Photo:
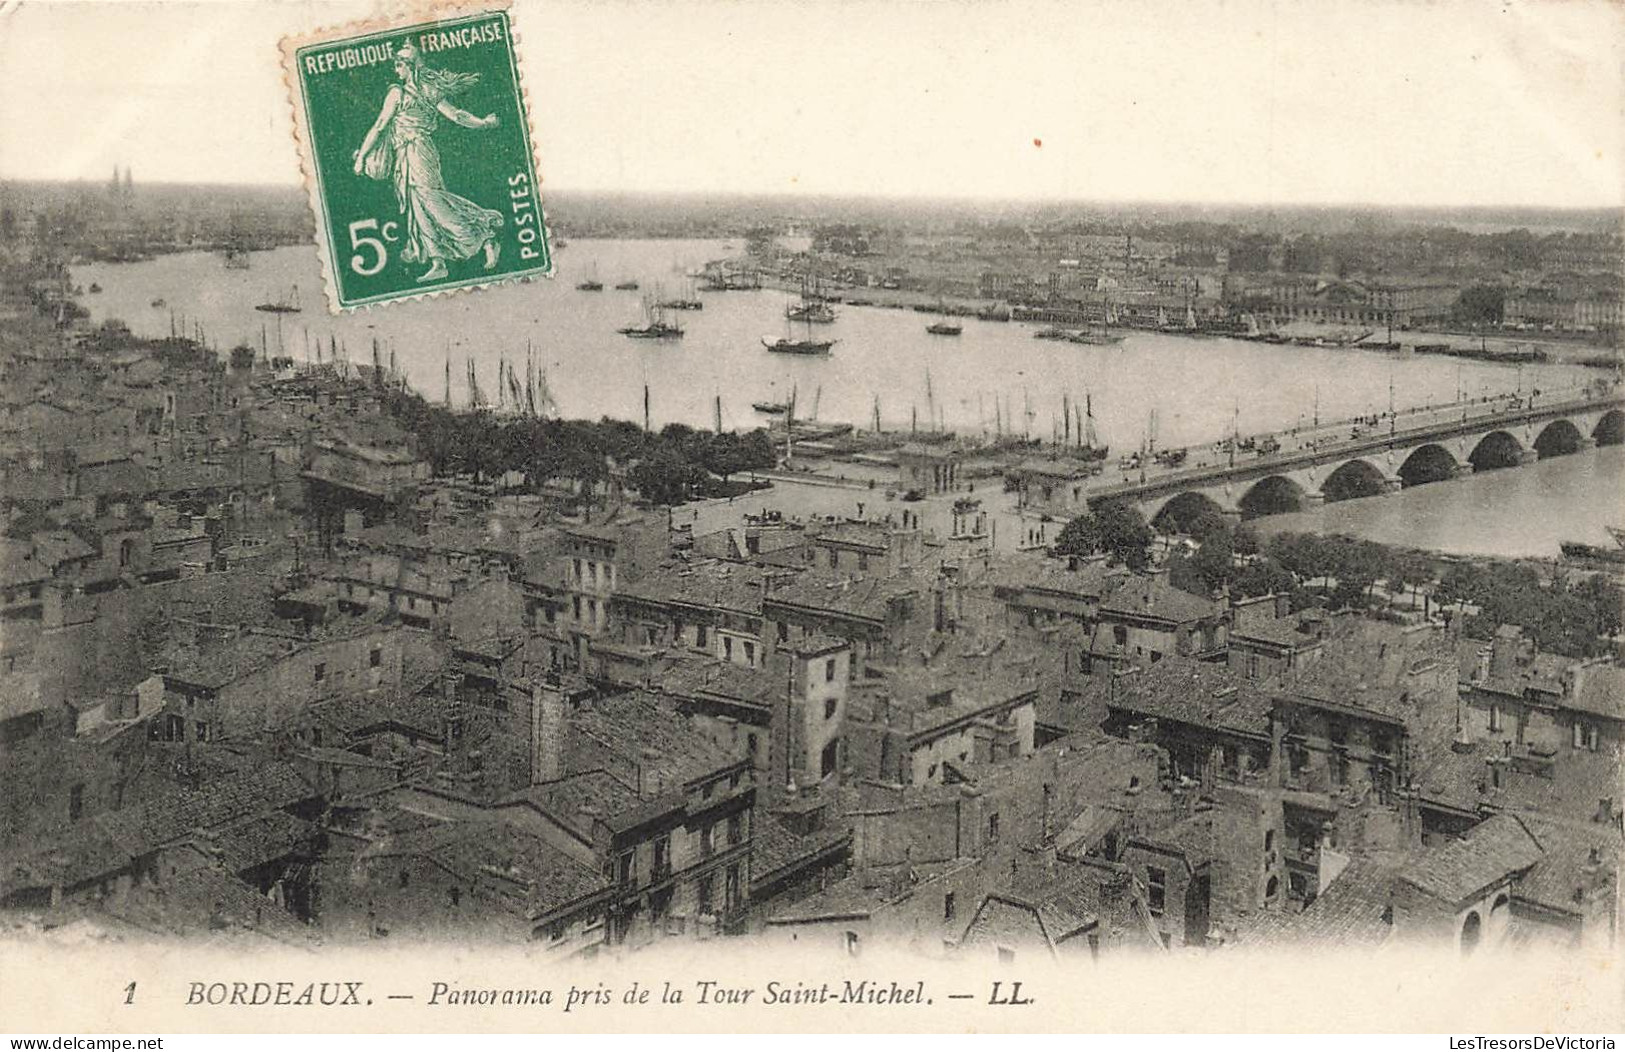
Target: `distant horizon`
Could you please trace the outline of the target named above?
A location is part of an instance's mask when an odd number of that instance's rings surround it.
[[[661,199],[697,198],[784,201],[829,201],[921,204],[981,204],[1003,206],[1093,206],[1113,208],[1154,208],[1316,211],[1437,212],[1532,212],[1567,215],[1597,215],[1616,213],[1622,216],[1622,232],[1625,236],[1625,204],[1564,205],[1544,203],[1388,203],[1365,200],[1295,202],[1255,200],[1052,197],[1006,197],[943,193],[897,194],[866,192],[670,189],[551,186],[543,177],[543,191],[567,195]],[[285,192],[303,198],[306,192],[302,184],[285,182],[219,182],[134,178],[135,188],[200,189],[227,192]],[[48,178],[0,174],[0,186],[106,187],[110,177]]]
[[[590,0],[515,0],[512,10],[545,192],[1001,203],[1097,203],[1112,207],[1625,209],[1625,73],[1616,50],[1625,33],[1625,8],[1600,0],[1533,4],[1477,0],[1363,0],[1292,6],[1269,0],[1005,0],[994,5],[763,0],[744,16],[732,0],[596,3]],[[0,152],[7,178],[94,181],[117,163],[149,185],[299,186],[300,178],[278,42],[288,35],[377,15],[370,0],[176,0],[158,5],[92,2],[24,4],[8,16],[0,62],[29,91],[0,94]],[[1380,41],[1366,57],[1355,42]]]

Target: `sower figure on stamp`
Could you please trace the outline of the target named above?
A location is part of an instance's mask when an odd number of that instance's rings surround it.
[[[468,259],[483,251],[486,270],[494,268],[501,248],[495,237],[505,217],[445,189],[440,154],[431,136],[441,116],[469,129],[490,129],[499,124],[495,113],[479,118],[451,104],[447,98],[476,84],[478,73],[457,73],[426,66],[418,49],[409,42],[398,50],[393,68],[402,83],[390,87],[379,115],[354,155],[354,173],[380,180],[393,179],[398,205],[405,218],[404,261],[430,263],[429,269],[417,279],[420,283],[446,277],[448,260]]]

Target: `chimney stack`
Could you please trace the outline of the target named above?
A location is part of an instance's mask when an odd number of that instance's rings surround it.
[[[531,712],[532,749],[531,784],[535,785],[557,780],[563,776],[562,750],[565,728],[563,692],[556,676],[548,673],[533,684]]]

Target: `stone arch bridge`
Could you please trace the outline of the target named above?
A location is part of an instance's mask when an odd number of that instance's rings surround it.
[[[1439,412],[1421,426],[1406,420],[1392,431],[1378,428],[1336,441],[1213,465],[1150,475],[1143,481],[1104,486],[1087,495],[1091,508],[1112,500],[1126,500],[1137,506],[1151,523],[1171,508],[1212,505],[1232,519],[1306,509],[1320,503],[1397,491],[1403,487],[1460,477],[1481,470],[1516,466],[1598,445],[1625,443],[1625,393],[1616,388],[1603,395],[1543,405],[1528,405],[1452,420],[1439,419]]]

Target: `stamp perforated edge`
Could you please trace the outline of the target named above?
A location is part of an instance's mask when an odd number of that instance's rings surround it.
[[[530,104],[523,49],[523,37],[508,0],[449,0],[445,2],[402,6],[399,12],[284,36],[279,43],[284,86],[292,118],[292,132],[298,163],[315,227],[315,245],[321,264],[324,298],[331,315],[353,314],[404,302],[451,296],[509,284],[522,284],[536,278],[552,279],[557,271],[555,243],[547,217],[539,143]],[[333,258],[331,232],[319,185],[296,59],[298,49],[370,33],[386,32],[417,24],[495,13],[506,14],[521,112],[526,131],[539,220],[549,249],[547,267],[448,287],[411,289],[363,304],[346,305],[341,302]]]

